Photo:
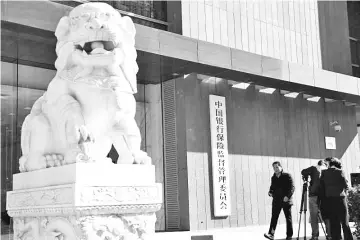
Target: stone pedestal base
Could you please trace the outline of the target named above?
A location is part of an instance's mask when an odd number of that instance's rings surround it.
[[[55,240],[74,240],[78,239],[95,240],[128,240],[149,239],[155,233],[154,229],[156,218],[154,213],[148,214],[110,214],[106,215],[70,216],[43,217],[14,217],[14,239]]]
[[[35,176],[35,172],[18,174],[14,179],[14,191],[7,193],[7,211],[14,221],[14,239],[19,240],[121,240],[138,240],[149,239],[155,232],[155,212],[160,209],[162,201],[162,189],[160,184],[156,184],[151,173],[155,174],[153,166],[135,165],[110,165],[100,168],[101,172],[95,170],[94,166],[87,164],[75,164],[67,166],[42,170]],[[92,176],[88,177],[89,181],[84,181],[83,173],[86,168]],[[51,179],[39,180],[40,176],[49,176],[49,170],[52,175]],[[70,170],[72,177],[64,176],[65,170]],[[129,179],[117,174],[129,174]],[[141,175],[136,178],[137,172],[146,174]],[[88,169],[94,169],[93,173]],[[122,181],[116,181],[119,177]],[[55,184],[61,182],[60,186]],[[118,168],[118,172],[113,170]]]

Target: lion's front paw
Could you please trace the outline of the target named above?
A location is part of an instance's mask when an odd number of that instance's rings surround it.
[[[21,164],[20,169],[21,172],[26,172],[38,170],[47,168],[46,167],[46,158],[43,156],[36,154],[31,155],[26,157],[22,156],[25,158],[20,160],[25,162]]]
[[[137,164],[142,164],[146,165],[151,164],[151,159],[147,154],[146,152],[142,152],[141,150],[141,152],[135,155],[134,159],[134,163]]]
[[[56,167],[64,165],[64,157],[61,155],[55,154],[51,154],[53,155],[47,155],[45,156],[46,160],[46,167]]]

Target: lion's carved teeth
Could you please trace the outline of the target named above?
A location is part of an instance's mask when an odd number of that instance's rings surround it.
[[[78,44],[83,48],[85,44],[85,41],[83,41]]]
[[[102,48],[98,48],[94,49],[91,53],[92,54],[105,54],[107,51]]]
[[[82,52],[82,53],[85,57],[86,56],[88,55],[84,49]]]

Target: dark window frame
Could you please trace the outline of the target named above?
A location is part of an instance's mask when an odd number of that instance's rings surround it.
[[[54,2],[68,6],[75,7],[81,4],[94,1],[99,2],[103,2],[107,3],[116,9],[120,14],[131,17],[135,23],[162,30],[168,30],[169,24],[167,21],[166,1],[162,1],[150,0],[138,2],[138,4],[142,2],[152,2],[153,6],[151,7],[150,12],[145,10],[143,5],[139,5],[139,9],[136,10],[136,6],[132,5],[126,6],[129,10],[129,11],[124,10],[119,8],[122,1],[112,1],[90,0],[79,0],[65,1],[61,1],[51,0]],[[163,3],[163,6],[159,5]]]
[[[358,77],[360,78],[360,39],[355,38],[353,37],[349,37],[350,43],[351,58],[352,66],[352,70],[353,76]],[[354,48],[354,43],[355,45],[355,51]]]

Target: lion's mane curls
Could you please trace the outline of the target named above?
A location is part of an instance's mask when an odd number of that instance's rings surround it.
[[[135,25],[129,16],[122,17],[115,9],[110,10],[113,17],[111,24],[108,24],[109,32],[118,34],[118,42],[115,49],[117,52],[121,49],[123,59],[118,67],[122,72],[122,74],[130,84],[135,94],[136,92],[136,75],[138,71],[138,66],[136,61],[137,55],[135,47],[135,36],[136,32]],[[60,20],[55,32],[58,42],[57,40],[56,48],[57,58],[55,62],[55,66],[57,70],[57,74],[59,74],[64,70],[68,70],[72,68],[77,67],[77,63],[73,61],[72,57],[76,50],[75,44],[82,38],[85,42],[89,36],[84,35],[84,31],[81,32],[81,24],[85,24],[80,21],[78,16],[71,16],[75,14],[71,12],[69,16],[65,16]],[[99,3],[87,3],[88,7],[90,5],[94,8],[101,6]],[[78,9],[76,14],[82,16]]]

